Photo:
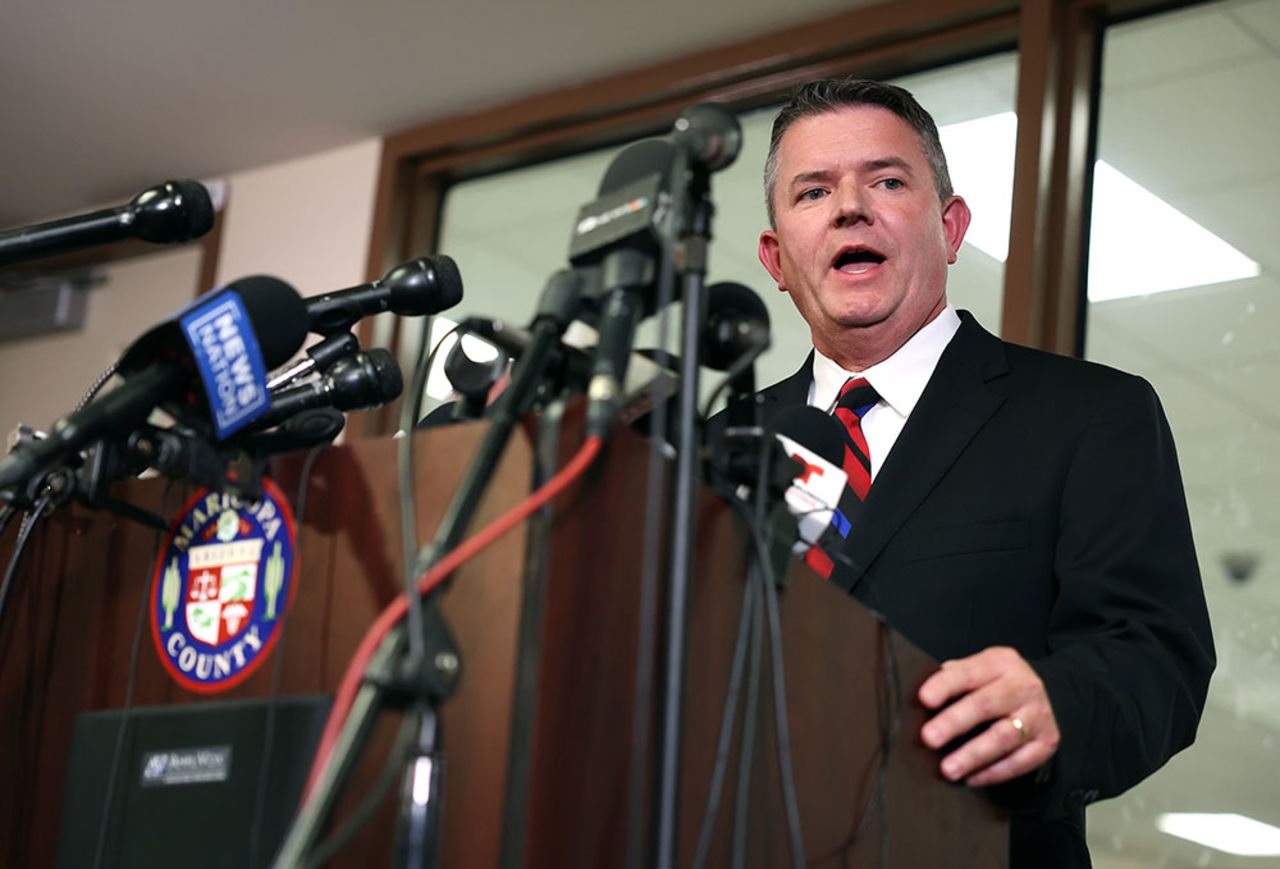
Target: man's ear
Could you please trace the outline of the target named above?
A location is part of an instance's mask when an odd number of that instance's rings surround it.
[[[942,215],[943,226],[947,244],[948,264],[954,264],[957,260],[957,255],[971,220],[971,213],[964,199],[957,195],[953,195],[943,204]]]
[[[760,236],[758,246],[758,258],[764,267],[775,281],[780,291],[786,291],[781,263],[780,242],[775,232],[771,230],[764,230]]]

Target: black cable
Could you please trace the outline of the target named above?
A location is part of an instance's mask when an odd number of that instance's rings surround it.
[[[416,589],[418,545],[413,473],[413,434],[421,413],[422,397],[432,365],[439,351],[450,337],[458,333],[463,327],[458,323],[444,335],[428,353],[432,317],[428,316],[423,324],[422,339],[419,343],[409,393],[402,401],[399,418],[400,436],[397,443],[397,483],[404,564],[404,590],[409,602],[407,623],[410,660],[420,660],[425,654],[425,624],[421,601]]]
[[[791,756],[789,726],[786,716],[786,696],[783,672],[784,662],[781,644],[781,633],[776,594],[777,584],[769,554],[772,542],[755,521],[755,516],[746,505],[733,498],[729,503],[743,515],[753,539],[756,559],[761,566],[761,576],[765,585],[765,600],[769,613],[771,640],[771,666],[775,673],[774,689],[775,723],[780,774],[788,833],[793,865],[804,866],[804,849]]]
[[[750,799],[751,767],[754,746],[761,677],[764,619],[762,607],[755,605],[752,609],[750,649],[750,662],[741,746],[739,752],[732,836],[732,866],[738,869],[745,867],[746,855],[747,814]],[[760,573],[752,565],[748,567],[748,582],[759,583]]]
[[[53,500],[51,496],[45,495],[38,500],[27,514],[19,531],[16,543],[0,586],[0,625],[2,625],[6,608],[21,557],[30,539],[33,529]],[[12,516],[11,512],[10,517],[6,517],[6,522]]]
[[[767,339],[738,358],[727,370],[724,377],[712,392],[705,404],[701,415],[704,419],[709,418],[716,401],[723,392],[769,348],[770,344]]]
[[[741,692],[751,619],[755,607],[757,585],[749,581],[745,586],[726,697],[722,712],[715,762],[692,865],[696,869],[704,864],[709,849],[716,818],[732,740],[737,703]]]
[[[768,557],[770,542],[763,537],[753,515],[743,502],[731,498],[729,503],[743,515],[756,544],[766,583],[766,607],[769,612],[772,645],[772,665],[775,675],[775,707],[780,769],[794,866],[803,866],[803,849],[790,753],[789,733],[785,713],[786,704],[783,677],[780,623],[778,616],[775,579],[772,564]],[[877,808],[881,811],[880,866],[887,866],[888,834],[885,806],[892,741],[900,728],[903,694],[892,629],[878,612],[867,610],[879,624],[886,651],[886,703],[889,708],[881,734],[880,760],[877,771],[877,782],[861,814],[852,836],[841,850],[846,854],[859,841]],[[843,552],[827,552],[835,560],[849,567],[856,566]],[[809,512],[821,512],[821,508]]]
[[[267,699],[263,752],[259,762],[258,777],[250,834],[250,846],[247,864],[251,869],[258,866],[261,847],[262,821],[266,803],[268,779],[273,752],[276,720],[276,704],[279,697],[282,680],[285,640],[289,624],[287,608],[282,616],[277,643],[274,652],[271,685]],[[290,577],[291,581],[296,578],[297,561],[302,550],[303,534],[310,477],[314,463],[326,445],[312,447],[303,462],[295,502],[295,518],[296,532],[294,542],[294,576]]]
[[[80,411],[91,402],[102,388],[117,372],[119,363],[115,362],[110,365],[106,370],[101,373],[88,390],[82,397],[75,407],[73,412]]]
[[[772,565],[768,559],[761,557],[760,561],[764,586],[764,602],[768,619],[771,645],[771,666],[773,677],[776,741],[780,775],[782,782],[784,804],[793,866],[798,869],[804,865],[804,850],[790,749],[790,738],[785,684],[784,659],[776,586]]]
[[[124,702],[121,710],[119,727],[114,742],[107,778],[107,785],[100,815],[97,839],[95,845],[93,866],[98,869],[102,864],[118,776],[120,772],[126,734],[131,721],[137,678],[137,664],[150,601],[150,593],[143,593],[140,598],[131,645],[129,667]],[[161,494],[159,510],[162,515],[166,512],[166,504],[173,488],[173,480],[167,480]],[[159,557],[163,539],[163,532],[157,528],[153,533],[154,541],[151,562]]]
[[[417,730],[415,716],[407,713],[403,718],[400,729],[386,761],[375,782],[339,829],[315,846],[300,869],[309,869],[321,866],[338,852],[371,817],[386,796],[388,789],[399,778],[401,767],[414,746]]]
[[[794,869],[803,867],[805,854],[791,754],[791,745],[785,682],[785,664],[777,596],[778,583],[771,554],[774,542],[770,537],[776,525],[765,525],[770,482],[772,478],[775,438],[762,437],[760,441],[753,514],[756,521],[748,523],[756,549],[755,553],[764,593],[764,602],[769,623],[770,646],[774,693],[775,737],[788,837]],[[760,345],[759,353],[770,345],[767,340]]]

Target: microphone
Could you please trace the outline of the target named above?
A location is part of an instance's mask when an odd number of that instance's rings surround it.
[[[684,149],[690,161],[709,173],[719,171],[734,163],[741,150],[742,144],[741,127],[736,117],[725,108],[716,104],[706,103],[693,106],[680,115],[674,123],[671,138],[676,145]]]
[[[503,320],[477,317],[468,317],[460,323],[459,332],[469,333],[491,344],[507,357],[518,359],[523,356],[534,337],[527,328],[513,325]],[[550,349],[547,365],[547,377],[564,383],[572,388],[584,388],[590,376],[592,364],[591,354],[579,348],[562,342]]]
[[[745,469],[739,462],[745,457],[737,442],[744,438],[746,444],[757,444],[760,431],[760,396],[756,394],[754,361],[770,346],[770,317],[763,300],[750,288],[736,282],[720,282],[707,288],[707,315],[700,336],[702,361],[708,368],[728,372],[726,379],[716,391],[727,390],[725,438],[730,441],[724,459],[736,477],[738,469],[749,473],[755,459],[749,459]],[[709,413],[713,402],[708,402]]]
[[[670,174],[676,154],[673,146],[663,139],[646,139],[628,146],[613,159],[599,186],[597,198],[580,209],[571,239],[569,260],[574,266],[597,265],[612,251],[627,246],[652,254],[657,254],[663,236],[662,228],[670,211]],[[611,286],[608,277],[604,275],[604,287]]]
[[[137,239],[156,244],[184,243],[201,237],[213,227],[214,209],[208,191],[201,183],[190,180],[172,180],[143,191],[123,206],[7,231],[0,234],[0,266],[128,239]]]
[[[287,386],[314,372],[325,373],[339,360],[353,355],[361,350],[357,338],[351,332],[343,332],[329,336],[307,348],[305,352],[306,357],[288,368],[273,376],[267,385],[269,390],[274,391]]]
[[[273,277],[248,277],[203,296],[175,317],[146,332],[123,354],[117,369],[125,382],[98,400],[54,423],[46,438],[22,444],[0,461],[0,490],[26,485],[34,475],[100,438],[125,435],[145,421],[153,408],[162,404],[180,418],[193,415],[204,421],[211,415],[220,438],[238,429],[267,411],[266,369],[286,362],[299,348],[305,335],[306,310],[301,299],[291,287]]]
[[[668,142],[650,139],[636,143],[623,150],[611,164],[602,181],[598,200],[583,209],[589,217],[579,219],[569,259],[576,265],[599,265],[603,298],[598,324],[599,340],[588,388],[587,434],[604,437],[612,427],[620,406],[622,388],[638,322],[651,312],[655,303],[651,291],[664,236],[663,229],[670,208],[668,187],[676,148]]]
[[[402,316],[420,316],[439,313],[459,303],[463,295],[462,281],[456,263],[446,255],[434,255],[411,260],[390,270],[380,279],[373,282],[307,299],[306,303],[310,331],[323,335],[331,335],[347,331],[359,320],[367,316],[389,311]]]
[[[255,430],[264,430],[280,424],[300,413],[317,408],[330,407],[343,411],[361,410],[386,404],[399,396],[403,388],[401,372],[391,352],[382,348],[373,348],[336,362],[326,375],[308,383],[283,390],[271,396],[269,409],[255,421]]]
[[[701,333],[702,361],[707,367],[721,371],[728,371],[743,358],[753,354],[757,355],[770,345],[770,319],[768,309],[757,293],[743,284],[725,281],[711,285],[707,290],[707,317]],[[754,375],[747,368],[744,389],[754,393]]]
[[[771,423],[770,430],[775,437],[782,454],[803,465],[803,469],[795,475],[784,496],[785,505],[798,522],[797,530],[800,538],[793,551],[802,555],[810,546],[819,545],[829,549],[835,542],[833,535],[847,537],[851,525],[839,509],[841,499],[848,488],[847,475],[843,469],[844,442],[839,421],[816,408],[805,406],[790,408],[779,413]]]

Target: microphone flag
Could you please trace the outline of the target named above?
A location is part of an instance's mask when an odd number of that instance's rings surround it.
[[[232,290],[215,293],[195,303],[178,317],[182,332],[195,362],[208,400],[218,439],[224,439],[267,411],[270,406],[266,366],[250,317],[239,294]]]
[[[805,465],[804,471],[796,476],[784,496],[788,508],[797,519],[800,539],[796,544],[795,554],[802,554],[818,542],[833,524],[846,524],[838,510],[841,497],[848,487],[847,476],[843,469],[786,435],[775,434],[787,456]]]

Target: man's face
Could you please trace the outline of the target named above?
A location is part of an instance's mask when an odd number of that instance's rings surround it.
[[[958,195],[940,203],[932,173],[914,129],[894,113],[878,107],[850,107],[796,121],[780,141],[778,174],[772,194],[778,228],[761,233],[759,258],[811,327],[815,347],[838,362],[848,357],[849,341],[858,342],[859,361],[868,365],[887,357],[945,306],[946,267],[954,261],[969,221],[969,209]]]

